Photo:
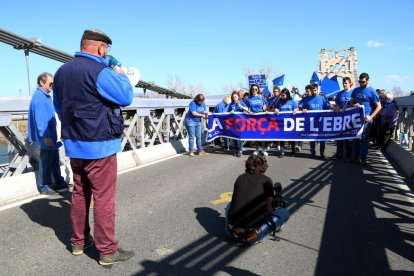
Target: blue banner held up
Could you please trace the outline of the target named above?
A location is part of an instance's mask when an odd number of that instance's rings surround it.
[[[321,111],[308,111],[307,113],[299,112],[294,115],[290,112],[280,112],[279,116],[273,113],[260,113],[256,114],[234,113],[229,113],[213,114],[209,116],[207,141],[211,141],[218,137],[223,137],[242,140],[265,141],[320,141],[333,140],[356,139],[361,137],[364,124],[364,113],[362,108],[352,108],[343,112]]]
[[[260,87],[258,88],[263,88],[267,86],[266,79],[266,75],[262,74],[263,75],[249,75],[248,77],[249,83],[249,87],[253,85],[254,84],[256,84]]]

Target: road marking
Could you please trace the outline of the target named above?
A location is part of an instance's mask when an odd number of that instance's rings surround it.
[[[215,200],[211,201],[210,202],[214,205],[215,205],[223,203],[231,202],[232,192],[226,192],[219,195],[220,199]]]
[[[126,173],[143,168],[144,167],[152,165],[164,161],[181,156],[187,154],[185,153],[181,153],[183,154],[179,154],[168,157],[141,165],[135,166],[135,167],[123,170],[117,172],[117,175],[120,175]],[[5,210],[23,205],[23,204],[31,202],[37,199],[46,198],[49,196],[45,195],[36,195],[36,196],[28,198],[29,199],[20,200],[13,203],[7,204],[3,206],[0,207],[0,212]],[[93,202],[92,204],[92,209],[93,207]]]

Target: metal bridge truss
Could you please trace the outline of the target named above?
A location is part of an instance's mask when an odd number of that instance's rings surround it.
[[[24,137],[19,131],[12,123],[12,116],[7,114],[0,114],[0,131],[8,140],[15,150],[12,152],[15,152],[9,164],[3,168],[1,178],[10,177],[8,176],[17,175],[23,173],[30,163],[31,167],[38,169],[39,156],[34,145],[29,144]]]
[[[399,111],[399,115],[398,124],[394,133],[394,140],[399,142],[401,133],[406,133],[408,140],[408,145],[407,150],[411,151],[414,155],[414,96],[408,96],[404,97],[395,98],[398,105]]]
[[[188,137],[184,122],[190,100],[168,99],[134,99],[132,104],[121,111],[125,119],[125,128],[123,133],[122,146],[122,151],[135,150],[143,148],[187,138]],[[12,123],[14,121],[26,120],[27,116],[28,98],[17,99],[3,99],[0,104],[0,131],[14,148],[15,153],[9,165],[4,167],[4,171],[1,177],[8,177],[21,174],[26,168],[31,167],[37,168],[39,157],[35,145],[27,143],[26,139]],[[207,100],[206,105],[212,110],[219,100]],[[61,158],[61,163],[67,165],[69,158]],[[207,128],[206,124],[203,125],[204,130]]]
[[[65,63],[73,59],[73,55],[52,48],[41,44],[41,40],[36,38],[34,39],[28,39],[17,35],[0,28],[0,42],[13,46],[14,49],[19,50],[24,50],[26,57],[31,52],[60,62]],[[166,96],[172,98],[184,99],[188,99],[192,98],[191,96],[172,90],[161,87],[154,84],[154,82],[151,82],[140,80],[136,87],[138,88],[142,88],[145,95],[146,89]]]

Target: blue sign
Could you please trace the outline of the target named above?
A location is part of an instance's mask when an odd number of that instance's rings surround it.
[[[319,111],[298,112],[294,115],[290,112],[280,112],[278,116],[273,113],[260,113],[256,114],[236,113],[223,113],[213,114],[209,116],[207,141],[211,141],[218,137],[224,137],[234,139],[260,141],[258,140],[269,141],[321,141],[332,140],[355,139],[360,138],[363,130],[364,122],[364,112],[363,108],[351,108],[343,112],[335,112],[327,110]]]
[[[263,75],[249,75],[248,77],[249,83],[249,87],[250,87],[254,84],[256,84],[260,87],[258,88],[263,88],[267,86],[266,79],[266,75],[262,74]]]

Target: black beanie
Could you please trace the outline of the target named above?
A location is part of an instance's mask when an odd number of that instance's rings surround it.
[[[97,41],[101,41],[109,44],[112,45],[112,40],[103,32],[99,30],[95,29],[91,29],[89,30],[85,30],[83,34],[82,39],[85,39]]]

